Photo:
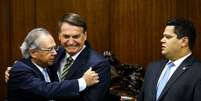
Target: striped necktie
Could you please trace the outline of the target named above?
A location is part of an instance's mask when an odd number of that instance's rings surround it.
[[[164,74],[160,81],[159,81],[157,89],[157,94],[156,99],[158,99],[160,95],[167,83],[169,79],[170,71],[172,66],[173,68],[174,64],[173,62],[169,62],[165,65],[167,65],[167,69]]]
[[[63,70],[61,72],[61,80],[64,80],[65,79],[68,72],[73,62],[74,61],[72,57],[71,56],[67,58],[66,63],[64,66]]]

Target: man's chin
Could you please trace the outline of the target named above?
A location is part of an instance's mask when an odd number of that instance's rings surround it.
[[[49,66],[53,65],[54,61],[53,63],[52,61],[48,63]]]
[[[164,57],[166,54],[167,53],[163,50],[162,49],[161,53]]]
[[[72,56],[76,54],[77,53],[79,52],[76,51],[67,51],[68,54]]]
[[[79,52],[79,49],[69,49],[68,47],[67,52],[68,54],[73,55],[74,55]]]

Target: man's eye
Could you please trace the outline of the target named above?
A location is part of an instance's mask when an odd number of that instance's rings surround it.
[[[77,35],[73,36],[74,39],[76,39],[80,37],[80,35]]]
[[[64,38],[69,38],[71,37],[67,35],[63,35]]]
[[[171,36],[165,36],[165,38],[169,39],[173,37]]]

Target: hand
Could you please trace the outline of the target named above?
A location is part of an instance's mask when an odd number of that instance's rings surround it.
[[[6,84],[9,79],[10,73],[9,73],[12,67],[7,67],[6,71],[5,72],[5,80]]]
[[[87,87],[90,86],[94,85],[95,84],[99,83],[99,78],[98,74],[94,71],[93,72],[91,67],[84,73],[83,77],[86,83]]]

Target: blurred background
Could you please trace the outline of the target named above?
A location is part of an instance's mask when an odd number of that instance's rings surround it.
[[[11,66],[15,60],[20,58],[21,56],[19,49],[19,47],[27,33],[32,29],[36,27],[43,27],[50,31],[55,37],[58,43],[57,36],[57,22],[60,16],[65,13],[72,12],[78,13],[86,19],[88,23],[88,39],[91,44],[97,51],[102,53],[106,50],[110,50],[121,63],[130,64],[137,64],[141,66],[146,70],[146,65],[151,62],[163,58],[160,53],[161,49],[160,39],[162,38],[162,34],[165,27],[165,24],[168,19],[176,16],[183,17],[189,19],[194,23],[198,33],[195,47],[193,51],[195,56],[196,57],[201,60],[201,46],[200,48],[201,40],[201,17],[200,19],[201,13],[201,0],[0,0],[0,48],[1,52],[0,59],[0,88],[0,101],[4,101],[3,100],[6,94],[6,84],[4,80],[4,72],[7,66]]]

